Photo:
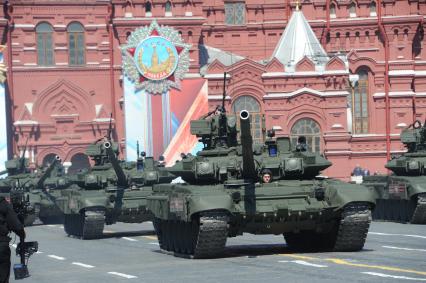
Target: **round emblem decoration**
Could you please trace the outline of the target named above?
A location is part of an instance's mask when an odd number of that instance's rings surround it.
[[[180,89],[180,82],[189,68],[189,51],[190,45],[184,43],[179,33],[172,28],[158,25],[155,19],[149,27],[143,27],[138,29],[131,33],[126,44],[121,47],[123,59],[123,70],[125,75],[134,83],[136,90],[144,90],[149,93],[154,94],[162,94],[172,88]]]

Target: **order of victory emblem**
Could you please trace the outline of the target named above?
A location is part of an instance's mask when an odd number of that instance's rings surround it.
[[[137,90],[144,90],[152,94],[161,94],[172,88],[180,89],[180,82],[189,68],[189,51],[190,45],[184,43],[179,33],[172,28],[158,25],[154,20],[149,27],[143,27],[136,30],[129,35],[127,43],[121,47],[123,58],[123,66],[124,74],[134,83]]]

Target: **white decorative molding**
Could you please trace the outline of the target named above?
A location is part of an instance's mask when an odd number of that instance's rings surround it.
[[[292,72],[266,72],[262,74],[263,79],[264,78],[283,77],[309,76],[332,75],[348,75],[350,71],[346,70],[330,70],[326,71],[308,71],[296,72],[298,71]]]
[[[223,80],[224,75],[223,77],[223,73],[219,73],[221,74],[208,74],[204,75],[204,78],[209,79],[220,79],[222,78]],[[231,76],[228,72],[226,75],[226,78],[231,78]]]
[[[295,91],[287,93],[268,93],[262,97],[267,99],[270,98],[287,98],[295,96],[302,93],[308,93],[323,97],[338,96],[345,96],[349,95],[349,91],[323,91],[323,92],[308,88],[304,87]]]
[[[223,96],[221,95],[208,95],[208,100],[222,100]],[[226,96],[225,99],[226,100],[231,100],[231,97],[230,96]]]
[[[336,123],[338,124],[334,124],[330,127],[333,129],[343,129],[344,127],[340,124]]]

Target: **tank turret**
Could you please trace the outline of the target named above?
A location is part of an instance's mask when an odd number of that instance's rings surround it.
[[[45,181],[51,174],[54,169],[61,161],[60,157],[58,156],[56,156],[52,163],[47,167],[41,175],[36,183],[35,187],[38,189],[42,189],[43,185]]]
[[[363,176],[363,184],[374,189],[377,196],[377,207],[373,215],[373,219],[389,220],[401,222],[410,222],[416,224],[426,224],[426,172],[425,168],[426,162],[426,122],[422,125],[421,121],[417,120],[402,131],[400,137],[401,141],[408,150],[401,155],[394,157],[385,164],[385,168],[391,170],[394,174],[386,175]]]
[[[426,163],[426,123],[422,125],[418,119],[401,132],[401,142],[407,147],[407,152],[398,157],[394,158],[387,162],[385,167],[392,171],[397,175],[404,176],[414,176],[425,175],[425,171],[424,167]]]

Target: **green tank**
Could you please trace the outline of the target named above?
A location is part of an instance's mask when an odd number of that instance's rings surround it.
[[[198,258],[207,258],[220,256],[223,251],[228,237],[234,237],[246,233],[283,235],[290,249],[302,251],[357,251],[363,248],[371,220],[371,211],[375,205],[375,199],[371,190],[363,186],[351,184],[317,175],[332,164],[318,153],[308,152],[305,141],[302,137],[299,144],[293,148],[288,137],[275,138],[273,131],[268,131],[268,137],[263,145],[253,145],[250,130],[250,115],[248,111],[241,111],[239,116],[240,138],[238,136],[236,117],[226,115],[222,106],[220,113],[199,120],[191,121],[191,133],[196,135],[205,146],[195,157],[189,154],[173,166],[168,168],[169,172],[182,178],[186,183],[176,184],[158,184],[153,187],[153,193],[148,198],[148,207],[155,217],[153,222],[161,249],[179,256]]]
[[[0,194],[10,199],[17,198],[24,200],[28,203],[26,217],[23,223],[28,226],[33,224],[37,217],[40,219],[43,224],[52,223],[59,223],[63,221],[62,213],[58,209],[50,196],[58,193],[54,191],[59,187],[52,187],[50,193],[48,185],[54,182],[60,183],[59,179],[56,175],[62,166],[58,156],[47,168],[40,168],[38,172],[31,172],[28,166],[28,159],[24,157],[25,151],[24,149],[22,156],[5,162],[6,171],[0,173],[8,174],[8,176],[0,180]]]
[[[417,120],[401,132],[401,142],[407,147],[407,152],[398,157],[395,157],[386,163],[385,167],[393,173],[389,175],[380,175],[363,177],[363,185],[374,188],[377,200],[377,207],[373,214],[373,219],[394,221],[401,222],[410,222],[414,224],[426,224],[426,173],[425,169],[426,163],[426,121],[423,125]]]
[[[104,226],[118,222],[139,223],[153,220],[152,214],[146,208],[146,197],[152,193],[152,184],[163,182],[169,182],[174,178],[157,162],[151,157],[138,157],[137,162],[127,162],[118,160],[118,145],[108,140],[98,141],[87,148],[86,153],[95,164],[88,170],[77,174],[72,178],[72,185],[61,191],[61,196],[55,201],[65,216],[64,227],[66,234],[84,239],[94,239],[102,237]]]

